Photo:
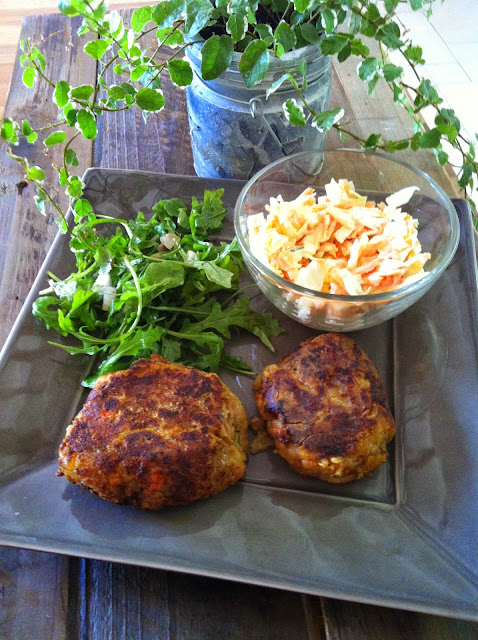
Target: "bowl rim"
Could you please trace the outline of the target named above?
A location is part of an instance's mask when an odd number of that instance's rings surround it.
[[[405,162],[382,153],[344,147],[332,147],[319,150],[301,152],[280,158],[262,169],[246,182],[236,201],[234,212],[234,228],[241,250],[258,270],[276,283],[289,290],[302,296],[311,296],[328,300],[363,303],[373,301],[383,301],[402,297],[431,285],[437,280],[452,260],[458,246],[460,234],[458,215],[450,198],[438,183],[424,171]],[[242,232],[240,222],[240,208],[245,195],[251,186],[266,173],[281,164],[293,159],[314,154],[325,154],[329,152],[354,153],[362,155],[373,156],[402,166],[416,174],[429,183],[443,199],[447,209],[451,228],[450,233],[446,241],[445,251],[437,265],[423,277],[411,284],[384,292],[372,294],[348,295],[325,293],[312,289],[307,288],[287,280],[259,261],[249,248],[246,238]]]

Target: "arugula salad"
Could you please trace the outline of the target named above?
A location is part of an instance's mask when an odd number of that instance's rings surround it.
[[[95,372],[82,383],[91,388],[99,375],[127,368],[133,361],[157,353],[170,360],[210,372],[224,368],[238,373],[253,374],[249,366],[239,357],[227,354],[223,339],[229,339],[234,327],[247,330],[257,336],[269,349],[274,350],[270,338],[283,332],[273,315],[254,312],[238,283],[243,261],[236,239],[229,243],[210,241],[207,236],[222,229],[222,221],[227,213],[221,199],[224,190],[205,191],[203,202],[193,198],[190,209],[181,199],[159,201],[153,208],[153,216],[148,220],[140,211],[135,219],[128,221],[95,214],[87,202],[83,200],[89,210],[86,216],[75,219],[75,225],[71,230],[70,248],[76,258],[76,271],[63,280],[49,272],[49,286],[33,304],[33,315],[50,328],[62,335],[76,338],[76,345],[49,342],[73,354],[87,354],[99,358]]]

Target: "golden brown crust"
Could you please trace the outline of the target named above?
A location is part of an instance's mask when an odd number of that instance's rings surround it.
[[[165,506],[183,504],[217,494],[244,476],[247,446],[247,417],[240,400],[214,375],[170,362],[159,356],[138,360],[129,369],[106,375],[98,379],[83,408],[68,429],[60,450],[59,469],[70,481],[89,489],[108,501],[149,509],[158,509]]]
[[[259,375],[254,384],[259,411],[275,444],[276,450],[297,472],[334,483],[348,482],[362,477],[387,460],[386,444],[393,438],[396,431],[393,419],[387,405],[387,398],[377,370],[369,358],[353,340],[341,334],[324,334],[305,342],[294,352],[285,357],[279,364],[269,366]]]

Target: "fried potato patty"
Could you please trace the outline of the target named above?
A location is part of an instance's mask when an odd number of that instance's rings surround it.
[[[183,504],[216,495],[244,476],[247,447],[247,416],[240,401],[217,376],[167,361],[163,357],[153,355],[151,359],[137,360],[129,369],[99,377],[84,406],[67,430],[66,436],[60,447],[59,468],[69,481],[90,490],[108,501],[149,509],[159,509],[166,506]]]
[[[331,483],[346,483],[367,475],[387,460],[386,444],[394,437],[396,431],[393,418],[388,408],[385,391],[376,368],[366,354],[352,339],[340,334],[324,334],[305,342],[294,352],[285,357],[280,363],[268,366],[253,383],[259,411],[275,444],[275,450],[299,473],[316,477]]]

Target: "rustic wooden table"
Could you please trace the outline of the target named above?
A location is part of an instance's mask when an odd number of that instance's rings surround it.
[[[159,640],[266,639],[325,640],[463,640],[478,639],[478,625],[469,622],[282,591],[182,574],[11,548],[0,548],[0,639],[5,640]],[[194,174],[183,92],[165,83],[168,106],[159,117],[152,117],[145,125],[139,113],[125,112],[111,115],[100,121],[99,134],[94,143],[83,141],[78,151],[83,163],[80,172],[90,166],[137,169],[180,174]],[[56,232],[52,217],[42,218],[33,202],[33,187],[22,182],[21,168],[7,157],[4,147],[0,147],[0,307],[1,311],[0,346],[4,342]],[[351,130],[366,136],[378,129],[398,139],[410,129],[409,119],[396,108],[385,88],[375,99],[369,99],[359,80],[353,62],[334,70],[332,104],[344,106]],[[66,79],[73,85],[96,82],[96,63],[83,54],[76,33],[79,24],[60,15],[45,15],[26,18],[21,35],[41,42],[42,37],[57,31],[57,35],[42,43],[50,77]],[[42,85],[29,92],[21,83],[22,72],[17,58],[5,114],[18,120],[26,119],[40,127],[54,121],[56,108]],[[431,153],[413,154],[413,162],[432,175],[452,196],[457,194],[450,177],[436,165]],[[18,151],[29,156],[30,162],[46,164],[37,149],[29,149],[22,144]],[[339,141],[331,135],[326,146],[340,146]]]

